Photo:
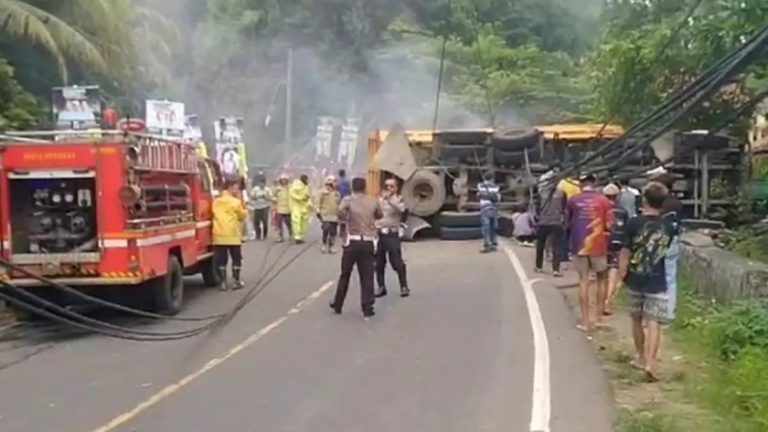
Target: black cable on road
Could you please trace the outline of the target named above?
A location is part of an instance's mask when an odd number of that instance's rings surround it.
[[[146,318],[185,322],[199,322],[216,320],[225,314],[224,313],[200,317],[194,317],[174,316],[154,313],[105,300],[85,293],[72,287],[62,284],[56,281],[34,273],[20,266],[14,264],[4,259],[0,258],[0,267],[23,274],[42,283],[47,286],[58,289],[82,300],[87,301],[95,305]],[[273,244],[270,244],[262,261],[259,272],[259,278],[263,278],[262,272],[263,272]],[[286,248],[268,270],[269,272],[282,257],[288,249]],[[7,285],[12,283],[8,281]]]
[[[90,332],[120,339],[149,342],[170,341],[190,338],[201,334],[218,327],[228,322],[266,287],[288,267],[309,250],[314,243],[309,244],[279,268],[277,273],[266,279],[259,282],[249,290],[233,308],[215,320],[197,328],[176,332],[161,333],[141,331],[114,325],[90,318],[62,307],[53,303],[48,303],[43,299],[28,293],[36,302],[56,311],[55,313],[0,291],[0,299],[5,301],[14,306],[45,318]],[[15,291],[20,288],[10,287]]]

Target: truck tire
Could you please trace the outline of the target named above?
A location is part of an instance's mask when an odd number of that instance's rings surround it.
[[[509,129],[496,133],[492,138],[491,144],[495,149],[505,151],[521,151],[526,148],[530,149],[535,147],[539,144],[541,136],[540,132],[534,128],[522,128],[520,129]]]
[[[170,255],[168,259],[167,271],[165,275],[151,282],[151,289],[154,300],[154,308],[156,312],[168,315],[176,315],[181,311],[183,303],[184,282],[183,279],[183,268],[178,258],[174,255]]]
[[[478,226],[474,227],[440,227],[440,239],[451,241],[469,240],[482,239],[482,234],[481,227]]]
[[[216,264],[214,257],[212,256],[201,263],[201,273],[204,283],[207,287],[212,288],[220,286],[223,280],[223,278]]]
[[[421,217],[427,217],[436,213],[441,209],[445,202],[446,196],[446,188],[441,177],[432,171],[424,170],[420,170],[415,172],[407,182],[403,185],[402,192],[403,198],[406,205],[411,214]]]
[[[438,226],[452,228],[457,227],[461,228],[470,227],[477,227],[481,225],[480,212],[460,212],[444,211],[439,214],[438,219]]]

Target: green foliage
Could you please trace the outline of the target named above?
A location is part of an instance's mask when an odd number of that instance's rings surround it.
[[[690,390],[692,398],[707,406],[723,418],[731,430],[742,432],[762,432],[768,429],[768,354],[768,303],[759,300],[718,307],[705,301],[693,293],[690,286],[683,280],[680,285],[681,293],[679,316],[675,329],[675,337],[687,348],[686,356],[697,359],[701,366]]]
[[[6,130],[16,130],[26,128],[35,125],[40,121],[43,115],[43,111],[35,98],[30,94],[23,90],[14,78],[13,68],[4,60],[0,58],[0,132]]]
[[[623,124],[630,124],[640,116],[648,113],[663,100],[728,52],[738,46],[742,40],[763,27],[768,18],[768,10],[761,0],[733,1],[704,1],[695,15],[684,26],[674,39],[669,39],[695,0],[685,0],[642,2],[623,0],[610,2],[604,17],[609,24],[591,62],[593,69],[592,80],[597,96],[595,110],[598,115],[618,118]],[[752,71],[751,78],[720,92],[707,108],[699,110],[689,124],[680,127],[705,127],[746,99],[754,91],[753,86],[765,72],[759,69]]]
[[[447,75],[451,77],[451,89],[459,95],[475,110],[488,116],[494,124],[494,113],[506,107],[513,107],[520,116],[531,122],[544,123],[570,121],[582,119],[590,110],[591,96],[588,86],[575,63],[567,54],[560,52],[547,52],[533,44],[511,47],[488,26],[474,42],[467,44],[455,39],[448,44],[447,59],[450,63]]]
[[[752,227],[746,226],[734,231],[728,231],[723,233],[719,238],[720,243],[723,247],[740,255],[749,258],[768,263],[768,230],[764,224],[759,224]]]

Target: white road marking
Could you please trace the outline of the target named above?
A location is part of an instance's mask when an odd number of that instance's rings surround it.
[[[541,279],[529,279],[520,260],[511,248],[505,243],[502,247],[513,266],[518,277],[523,290],[533,335],[534,347],[534,367],[532,405],[530,428],[530,432],[550,432],[551,404],[550,369],[550,357],[548,340],[545,327],[537,299],[531,286]]]
[[[155,405],[174,394],[206,373],[230,359],[243,350],[250,346],[287,321],[290,316],[299,313],[333,286],[333,281],[330,281],[301,301],[284,315],[241,342],[224,354],[210,361],[198,370],[184,377],[175,383],[169,385],[140,403],[132,409],[121,414],[102,426],[93,430],[92,432],[111,432],[128,422]]]

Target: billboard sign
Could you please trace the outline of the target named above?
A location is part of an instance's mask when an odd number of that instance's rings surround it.
[[[54,122],[54,126],[56,130],[83,130],[97,128],[101,128],[102,112],[101,94],[99,86],[70,86],[68,87],[57,87],[52,89],[52,107]]]
[[[146,125],[149,132],[155,134],[182,137],[186,131],[185,119],[185,107],[184,103],[154,100],[147,100],[145,105],[146,121]]]

